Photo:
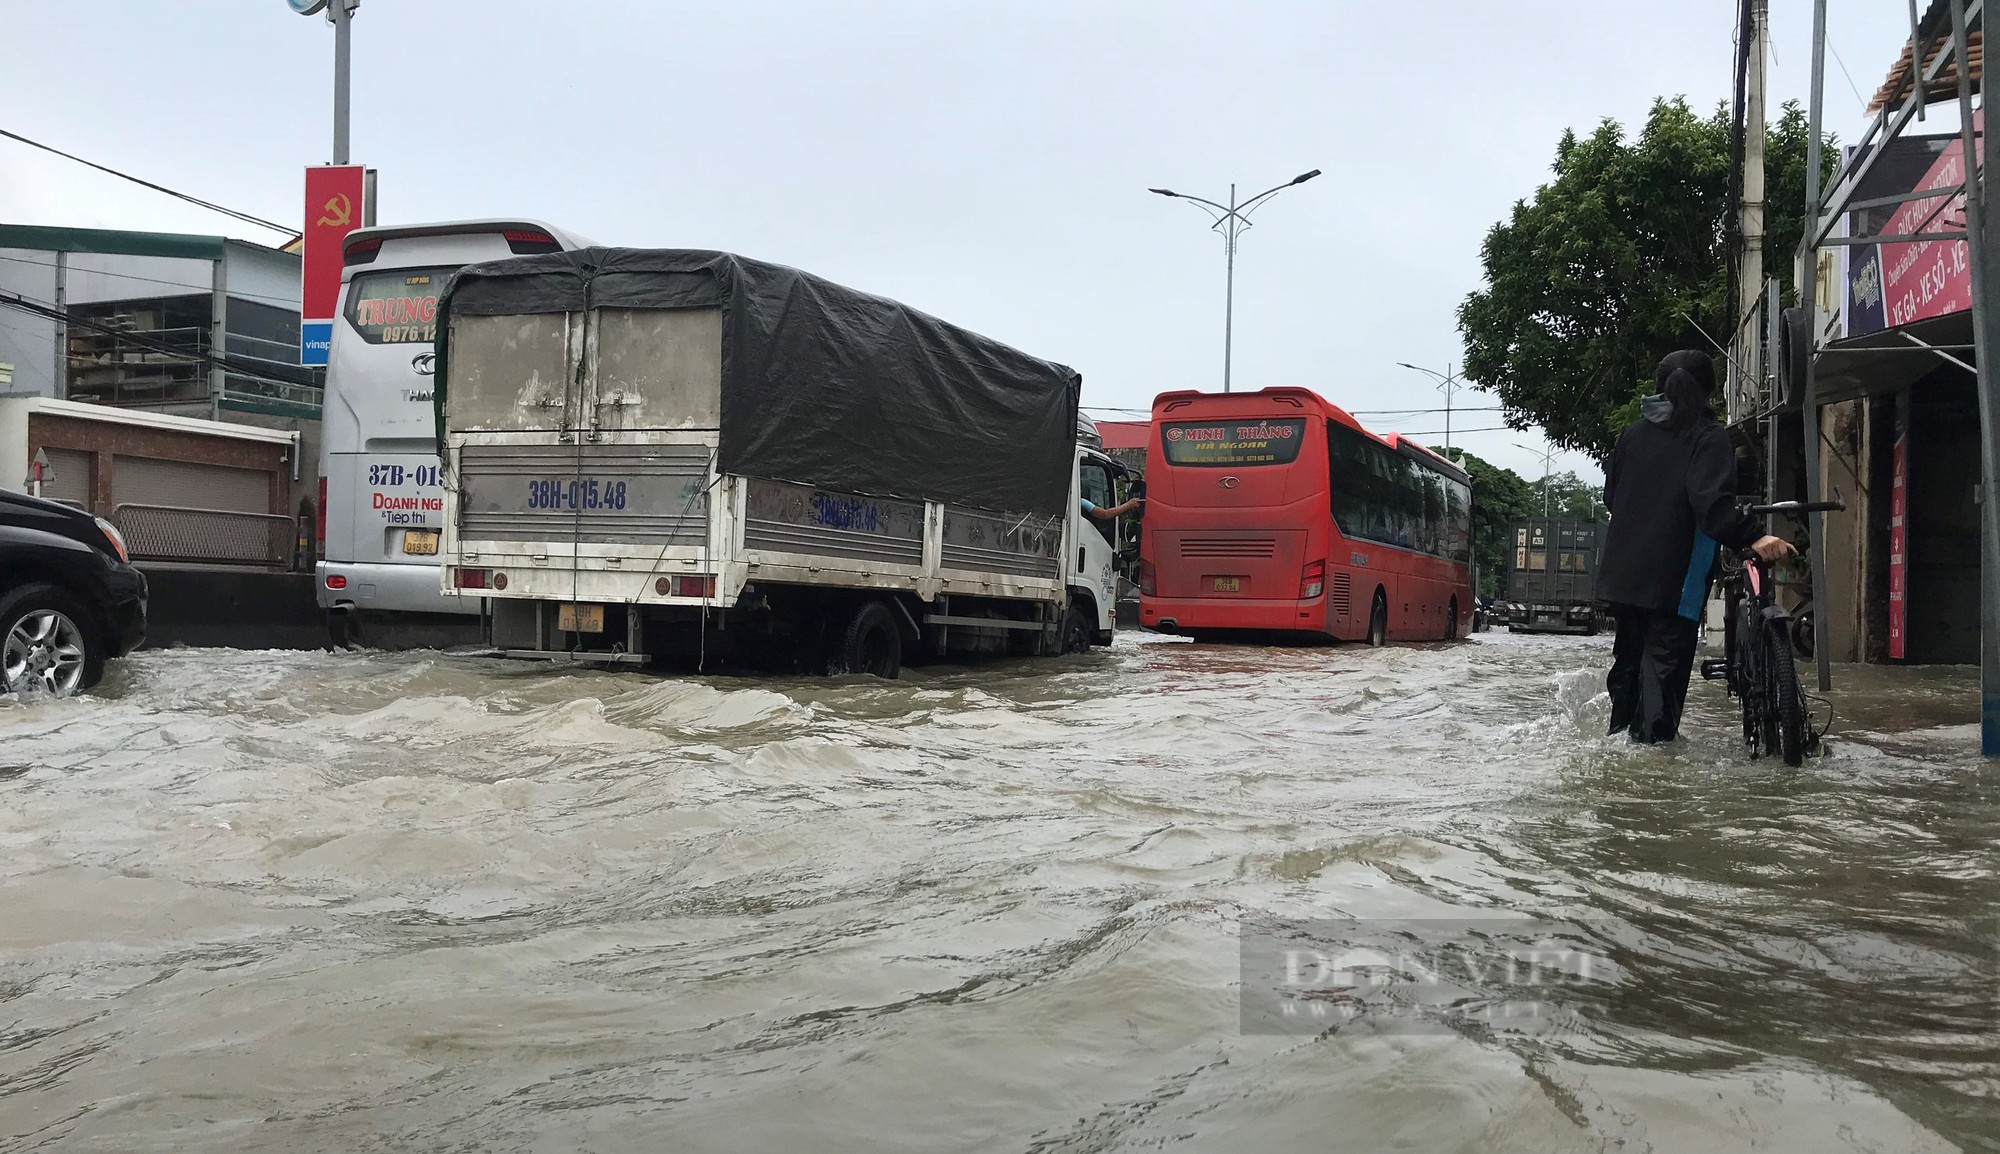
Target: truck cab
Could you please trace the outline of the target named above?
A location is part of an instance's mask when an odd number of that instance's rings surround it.
[[[1083,513],[1082,502],[1086,500],[1102,509],[1122,502],[1128,482],[1128,470],[1101,451],[1101,439],[1091,418],[1079,412],[1077,449],[1065,560],[1075,564],[1068,581],[1071,612],[1079,615],[1089,625],[1089,644],[1107,645],[1112,641],[1121,545],[1130,532],[1128,517],[1102,521]],[[1067,648],[1078,647],[1066,636]]]

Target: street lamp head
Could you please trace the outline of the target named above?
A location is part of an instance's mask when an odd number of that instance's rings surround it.
[[[1290,183],[1294,185],[1301,184],[1320,175],[1322,170],[1315,169],[1295,177]]]
[[[1179,194],[1170,190],[1162,188],[1151,188],[1147,190],[1152,193],[1168,197],[1178,197]]]
[[[1416,371],[1423,372],[1428,371],[1418,366],[1405,362],[1397,362],[1398,366]]]

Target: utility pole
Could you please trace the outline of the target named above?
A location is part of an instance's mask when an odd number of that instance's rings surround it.
[[[1222,233],[1225,240],[1226,264],[1225,353],[1223,392],[1230,393],[1233,344],[1233,271],[1238,239],[1241,233],[1250,226],[1249,215],[1269,199],[1285,189],[1305,182],[1321,174],[1321,170],[1315,169],[1239,203],[1235,184],[1231,183],[1228,205],[1162,188],[1148,189],[1153,193],[1194,203],[1213,218],[1212,230]]]
[[[1766,65],[1768,29],[1768,0],[1751,0],[1749,7],[1750,25],[1741,31],[1747,42],[1745,115],[1740,232],[1742,247],[1737,296],[1742,314],[1734,319],[1739,335],[1753,328],[1758,314],[1754,306],[1764,288],[1766,103]],[[1745,381],[1738,386],[1754,388],[1756,383]]]

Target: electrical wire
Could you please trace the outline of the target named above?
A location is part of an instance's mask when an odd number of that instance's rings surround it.
[[[208,201],[83,158],[5,129],[0,129],[0,136],[13,140],[214,212],[288,236],[298,236],[300,232],[299,228],[274,222]]]

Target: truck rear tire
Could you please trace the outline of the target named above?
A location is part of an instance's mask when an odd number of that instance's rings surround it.
[[[893,609],[881,600],[870,600],[860,605],[851,616],[841,637],[835,672],[866,674],[896,680],[901,670],[901,637],[900,628]]]

